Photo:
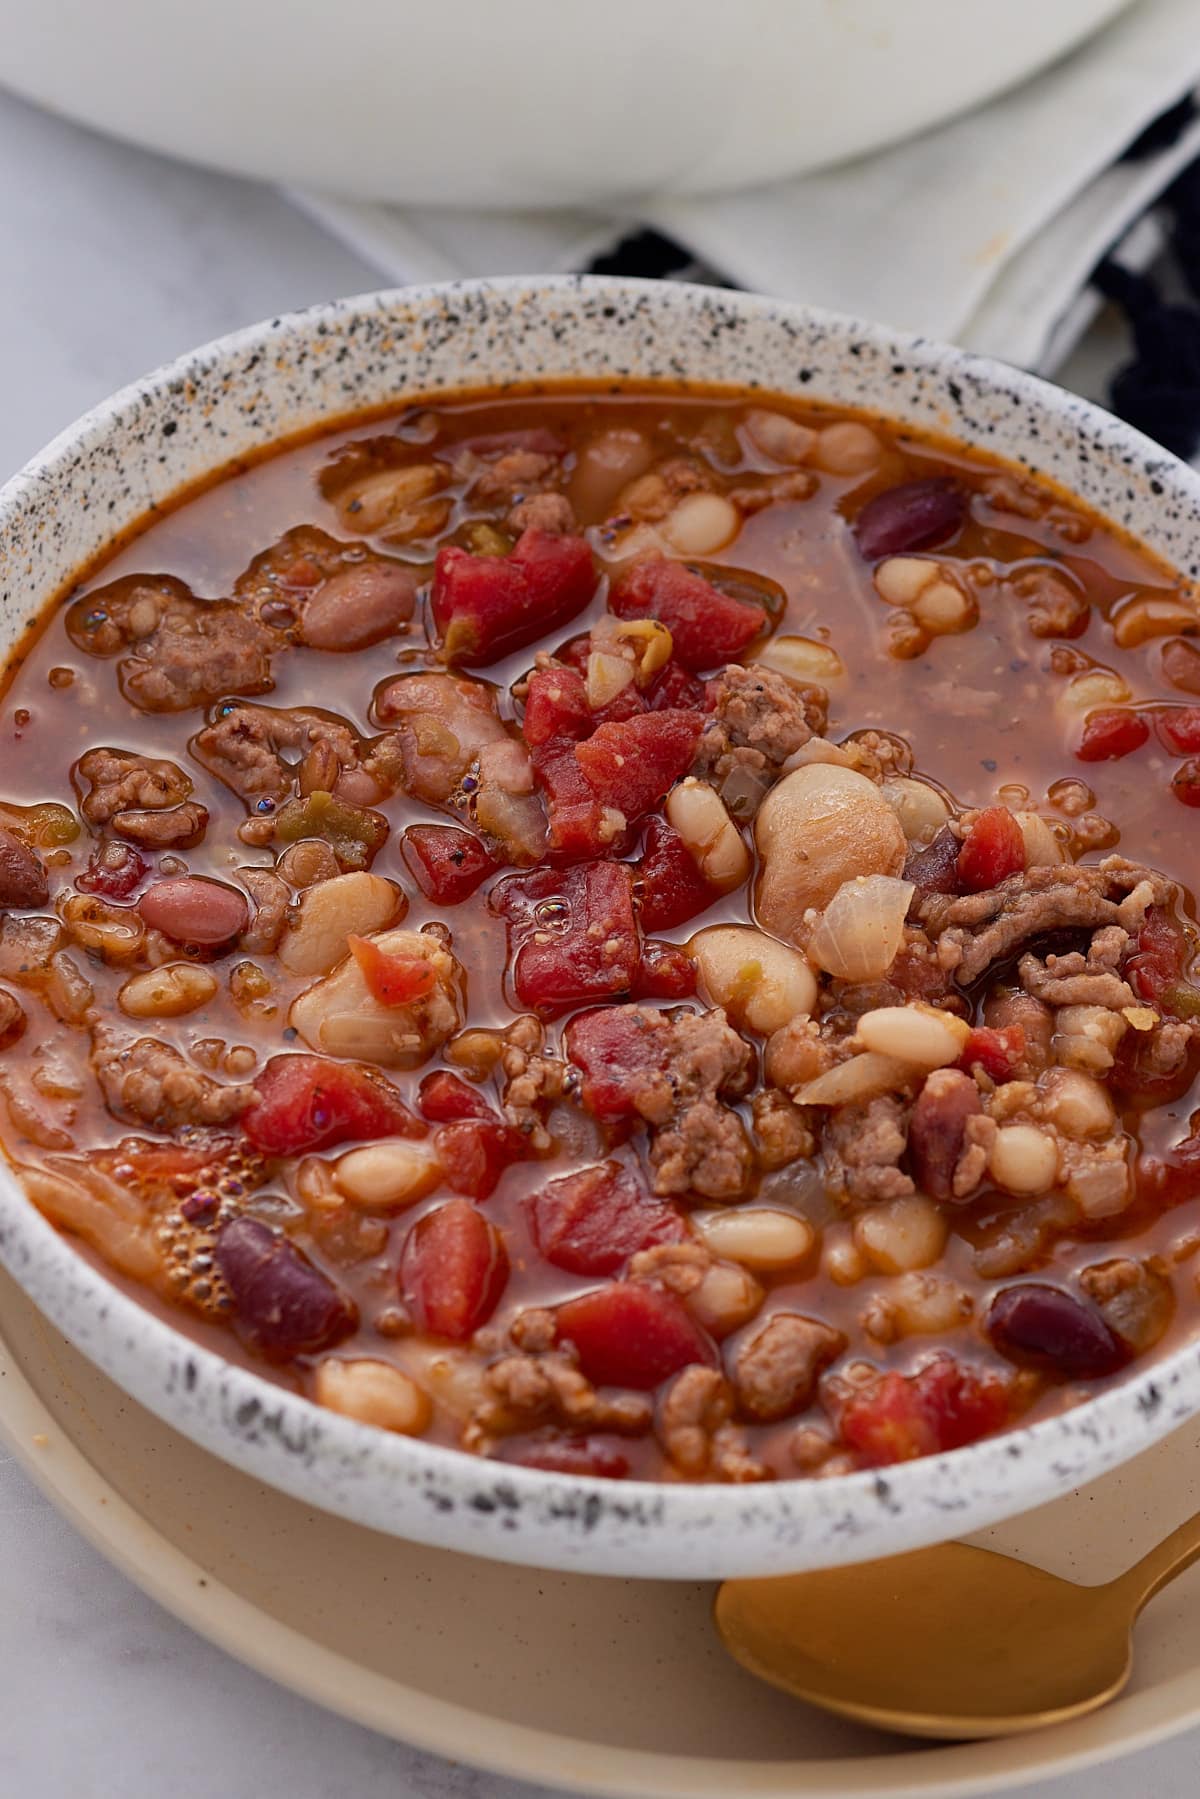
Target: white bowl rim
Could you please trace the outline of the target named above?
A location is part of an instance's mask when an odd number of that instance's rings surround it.
[[[487,1460],[459,1450],[378,1430],[336,1414],[201,1345],[130,1296],[83,1257],[35,1208],[6,1164],[0,1161],[0,1260],[64,1334],[139,1402],[213,1452],[301,1499],[380,1529],[502,1560],[653,1578],[712,1578],[854,1561],[948,1537],[1024,1511],[1137,1453],[1200,1410],[1200,1335],[1069,1410],[941,1455],[816,1481],[799,1478],[751,1486],[570,1477]],[[67,463],[104,440],[126,408],[185,380],[196,366],[234,361],[285,334],[393,306],[408,311],[455,296],[608,297],[686,308],[715,300],[732,314],[761,315],[764,309],[857,341],[902,348],[915,364],[940,374],[951,360],[958,375],[1018,396],[1037,412],[1069,410],[1090,426],[1092,441],[1155,472],[1200,515],[1200,475],[1137,431],[1093,405],[1025,372],[922,337],[795,303],[687,284],[592,276],[514,276],[379,290],[275,316],[186,352],[102,401],[66,428],[0,489],[0,532],[28,486],[52,487]],[[424,1490],[425,1504],[398,1514],[403,1490]],[[972,1495],[955,1492],[969,1467]],[[488,387],[446,387],[445,397]],[[666,385],[633,376],[630,387]],[[823,1544],[814,1558],[810,1526]],[[711,391],[737,383],[696,383]]]

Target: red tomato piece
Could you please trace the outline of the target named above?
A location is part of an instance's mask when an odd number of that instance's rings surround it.
[[[534,749],[531,756],[536,781],[546,797],[548,826],[547,855],[555,861],[580,861],[615,852],[618,842],[619,823],[600,802],[586,780],[575,753],[576,745],[571,739],[560,737]]]
[[[637,1117],[632,1095],[646,1079],[665,1071],[664,1034],[649,1027],[640,1008],[631,1006],[592,1010],[571,1020],[564,1035],[568,1059],[582,1072],[581,1099],[585,1108],[602,1123],[617,1124]]]
[[[943,1353],[910,1376],[890,1371],[865,1391],[854,1396],[841,1410],[839,1425],[842,1438],[871,1464],[882,1465],[942,1452],[968,1444],[1009,1422],[1013,1411],[1010,1388],[1002,1377],[980,1374]]]
[[[1173,754],[1183,756],[1200,752],[1200,706],[1165,706],[1158,709],[1154,716],[1156,731],[1165,748]]]
[[[465,1118],[442,1125],[435,1133],[434,1141],[446,1184],[453,1191],[477,1200],[486,1199],[493,1192],[506,1168],[521,1158],[524,1151],[524,1139],[496,1115],[489,1117]]]
[[[674,1207],[650,1195],[634,1172],[613,1160],[553,1180],[524,1201],[534,1241],[541,1255],[554,1266],[574,1274],[603,1276],[617,1273],[634,1254],[657,1243],[681,1241],[686,1235],[685,1223]]]
[[[600,1440],[586,1437],[571,1437],[553,1431],[542,1435],[508,1439],[495,1452],[496,1459],[507,1463],[566,1475],[618,1479],[626,1478],[630,1471],[629,1459],[620,1450]]]
[[[418,1106],[423,1117],[433,1123],[448,1123],[466,1119],[493,1118],[497,1115],[485,1096],[458,1075],[448,1070],[438,1070],[423,1077],[418,1087]]]
[[[344,1142],[398,1135],[421,1135],[421,1128],[394,1087],[375,1070],[314,1054],[294,1053],[274,1056],[254,1081],[259,1099],[241,1116],[241,1129],[255,1147],[273,1156],[302,1154]]]
[[[1183,637],[1176,637],[1164,642],[1161,655],[1161,667],[1163,675],[1176,688],[1186,693],[1200,694],[1200,649]]]
[[[1025,1050],[1026,1034],[1022,1024],[1000,1027],[975,1027],[970,1033],[958,1065],[964,1072],[971,1073],[980,1065],[987,1075],[998,1084],[1012,1080]]]
[[[1018,822],[1008,807],[996,806],[983,809],[974,820],[958,854],[956,868],[959,885],[969,893],[993,888],[1009,876],[1023,871],[1026,865],[1025,843]]]
[[[388,1007],[397,1007],[426,996],[432,990],[436,979],[432,965],[422,958],[401,956],[384,950],[372,940],[350,933],[346,941],[371,995],[379,1004]]]
[[[405,864],[423,894],[439,905],[456,905],[465,901],[498,866],[481,842],[470,833],[455,826],[429,824],[408,826],[401,839],[401,853]]]
[[[678,709],[698,711],[711,711],[711,704],[705,683],[686,670],[673,656],[665,665],[647,691],[645,698],[647,708],[652,711]]]
[[[660,557],[648,557],[635,563],[617,579],[610,593],[610,609],[625,619],[650,617],[661,622],[672,632],[674,658],[688,670],[711,668],[738,657],[748,644],[765,629],[768,620],[764,608],[752,602],[722,593],[708,581],[679,562]]]
[[[697,991],[697,977],[695,965],[685,951],[677,945],[663,942],[648,942],[643,945],[640,969],[633,989],[635,998],[679,1000],[692,996]]]
[[[688,1364],[713,1364],[717,1358],[712,1344],[678,1299],[661,1288],[638,1282],[615,1282],[562,1304],[557,1309],[557,1338],[574,1343],[583,1374],[595,1384],[649,1390]]]
[[[556,536],[532,528],[524,532],[508,557],[474,555],[452,544],[438,550],[431,596],[432,611],[447,663],[483,665],[524,646],[573,617],[587,604],[597,586],[591,550],[582,537]]]
[[[1171,786],[1174,797],[1189,808],[1200,808],[1200,758],[1193,757],[1182,763],[1173,775]]]
[[[1142,747],[1149,740],[1150,728],[1145,716],[1123,708],[1103,708],[1087,714],[1081,740],[1075,751],[1076,758],[1085,762],[1120,759]]]
[[[513,984],[519,1003],[547,1018],[580,1003],[630,993],[640,968],[641,952],[632,899],[632,876],[627,864],[594,862],[562,871],[547,869],[506,878],[491,891],[489,906],[508,921]]]
[[[1180,924],[1165,908],[1156,906],[1148,911],[1139,933],[1135,950],[1125,961],[1123,973],[1139,998],[1160,1010],[1168,990],[1181,981],[1189,952],[1188,941]]]
[[[575,753],[589,787],[602,805],[621,812],[629,823],[636,820],[657,803],[692,763],[703,722],[700,713],[669,710],[600,725],[588,739],[577,746]]]
[[[579,741],[591,732],[594,720],[587,702],[584,677],[573,667],[535,669],[528,677],[522,734],[530,748],[535,749],[558,739]]]
[[[418,1327],[435,1335],[463,1342],[492,1315],[508,1280],[509,1262],[503,1239],[493,1225],[466,1200],[457,1197],[422,1217],[408,1232],[401,1258],[399,1278],[401,1293]]]
[[[1192,1133],[1178,1142],[1163,1156],[1142,1155],[1137,1164],[1137,1187],[1140,1195],[1150,1200],[1156,1207],[1173,1206],[1187,1202],[1200,1195],[1200,1134]]]
[[[142,856],[130,845],[112,841],[93,852],[86,869],[76,877],[75,884],[80,891],[116,901],[128,900],[148,873],[148,865]]]
[[[647,823],[637,874],[641,889],[640,916],[643,928],[649,932],[670,929],[690,919],[713,903],[717,895],[707,883],[679,834],[662,817],[652,816]]]

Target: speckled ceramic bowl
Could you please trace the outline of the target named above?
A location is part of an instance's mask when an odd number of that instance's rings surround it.
[[[518,279],[371,295],[258,325],[191,354],[115,396],[68,430],[0,492],[0,643],[10,645],[47,599],[120,530],[186,485],[232,458],[356,409],[454,389],[527,381],[692,379],[782,392],[886,413],[966,440],[1063,482],[1188,572],[1200,578],[1200,476],[1094,407],[1041,382],[955,350],[796,306],[696,287],[599,280]],[[199,1347],[113,1287],[38,1215],[12,1177],[0,1169],[0,1258],[48,1316],[134,1398],[213,1452],[290,1494],[379,1530],[510,1561],[620,1575],[696,1578],[779,1572],[885,1555],[977,1528],[1031,1507],[1132,1456],[1200,1408],[1200,1342],[1173,1353],[1063,1416],[942,1456],[875,1473],[747,1488],[607,1482],[507,1467],[362,1426],[311,1404]]]

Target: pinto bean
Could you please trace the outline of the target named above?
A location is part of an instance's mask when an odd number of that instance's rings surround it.
[[[48,885],[44,867],[38,856],[12,831],[0,827],[0,906],[25,908],[44,905],[48,897]]]
[[[209,878],[188,875],[157,881],[144,892],[137,906],[144,922],[176,942],[209,945],[223,943],[247,928],[249,920],[249,908],[245,895],[237,889]]]
[[[305,606],[300,627],[303,641],[312,648],[330,651],[352,651],[380,642],[412,618],[418,586],[412,572],[397,563],[380,560],[367,560],[345,567],[323,583]]]
[[[326,1347],[351,1330],[356,1318],[354,1304],[289,1241],[260,1220],[243,1214],[224,1225],[216,1238],[214,1259],[230,1290],[239,1324],[263,1354],[279,1360]]]
[[[960,1070],[940,1067],[929,1075],[915,1104],[909,1127],[909,1150],[914,1172],[921,1188],[934,1199],[945,1200],[953,1198],[954,1174],[963,1151],[967,1120],[981,1113],[979,1094],[974,1081]]]

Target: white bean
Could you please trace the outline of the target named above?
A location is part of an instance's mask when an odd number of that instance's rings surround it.
[[[934,1007],[915,1003],[909,1005],[880,1007],[863,1014],[857,1029],[857,1039],[868,1049],[927,1070],[946,1066],[959,1060],[970,1034],[968,1025],[955,1015]]]
[[[910,777],[898,777],[881,785],[880,796],[895,812],[907,841],[922,848],[927,845],[949,821],[950,809],[939,792],[922,780]]]
[[[776,462],[796,466],[804,463],[812,453],[818,441],[817,431],[782,413],[755,408],[746,415],[745,428],[756,448]]]
[[[348,934],[366,936],[384,929],[401,911],[404,896],[388,879],[365,871],[355,871],[331,878],[306,890],[299,901],[298,915],[279,941],[278,960],[289,972],[300,975],[325,973],[345,956]]]
[[[773,1273],[797,1267],[810,1255],[817,1236],[810,1223],[798,1214],[766,1207],[743,1207],[696,1215],[695,1224],[714,1255],[737,1262],[757,1273]]]
[[[1041,1115],[1066,1135],[1075,1138],[1107,1138],[1115,1127],[1115,1106],[1106,1088],[1087,1074],[1074,1069],[1058,1067],[1050,1070],[1042,1079]]]
[[[454,957],[434,938],[423,932],[398,929],[374,935],[371,940],[387,955],[426,962],[433,970],[434,984],[430,993],[404,1004],[386,1006],[374,997],[356,960],[351,956],[299,995],[290,1009],[289,1022],[311,1049],[399,1068],[414,1068],[426,1060],[461,1026],[460,997],[462,970]]]
[[[688,1308],[697,1321],[716,1338],[722,1338],[749,1321],[760,1309],[764,1297],[762,1288],[746,1268],[734,1262],[718,1261],[707,1270],[699,1286],[687,1298]]]
[[[1026,867],[1053,866],[1066,861],[1066,852],[1050,823],[1038,813],[1029,811],[1015,811],[1014,815],[1024,839]]]
[[[880,1296],[890,1311],[903,1334],[938,1334],[961,1327],[972,1315],[973,1303],[967,1290],[953,1278],[923,1270],[912,1270],[897,1277]]]
[[[330,1358],[319,1364],[316,1375],[315,1392],[318,1403],[345,1416],[403,1435],[420,1435],[428,1426],[433,1412],[429,1396],[406,1374],[388,1363],[373,1359],[343,1360]]]
[[[854,1226],[855,1243],[875,1268],[885,1273],[901,1273],[927,1267],[938,1260],[944,1250],[948,1234],[948,1226],[936,1202],[923,1195],[915,1193],[873,1206],[859,1215]]]
[[[694,935],[686,946],[688,955],[696,962],[711,1001],[725,1009],[734,1022],[762,1035],[769,1035],[797,1017],[810,1015],[817,1001],[817,980],[811,968],[799,951],[749,926],[719,925],[709,927]]]
[[[435,1149],[427,1141],[396,1138],[348,1151],[333,1165],[332,1177],[338,1191],[367,1211],[391,1211],[403,1208],[432,1190],[441,1177],[441,1168]]]
[[[661,524],[662,534],[673,549],[684,556],[705,556],[720,550],[732,541],[740,529],[741,517],[733,503],[722,495],[699,492],[684,496]]]
[[[783,635],[771,638],[749,659],[764,665],[800,685],[824,684],[843,678],[846,672],[842,658],[831,646],[819,640],[796,635]]]
[[[841,475],[864,474],[876,467],[882,458],[883,446],[876,434],[867,425],[851,420],[833,423],[821,429],[811,459],[820,468],[830,473]]]
[[[1060,692],[1060,703],[1070,712],[1083,715],[1095,709],[1123,705],[1132,698],[1132,691],[1126,681],[1112,670],[1101,668],[1093,668],[1075,675]]]
[[[793,1096],[801,1105],[836,1106],[856,1103],[882,1093],[900,1091],[914,1078],[913,1063],[875,1052],[863,1051],[795,1089]]]
[[[118,1004],[128,1016],[141,1018],[182,1016],[206,1004],[216,994],[218,983],[210,969],[185,962],[165,964],[155,969],[132,975],[118,992]]]
[[[742,837],[720,797],[710,785],[693,777],[688,777],[673,788],[667,797],[665,808],[667,819],[682,839],[705,878],[719,892],[731,891],[747,880],[751,867],[750,854]]]
[[[1015,1123],[1001,1127],[996,1134],[989,1157],[989,1169],[993,1179],[1007,1191],[1017,1195],[1032,1195],[1044,1193],[1054,1185],[1058,1175],[1058,1148],[1048,1133],[1028,1124]]]
[[[845,881],[861,875],[899,875],[908,849],[900,824],[873,782],[854,770],[820,763],[794,769],[769,792],[755,818],[755,840],[762,860],[756,895],[758,916],[764,927],[781,937],[796,941],[807,909],[825,907]]]

